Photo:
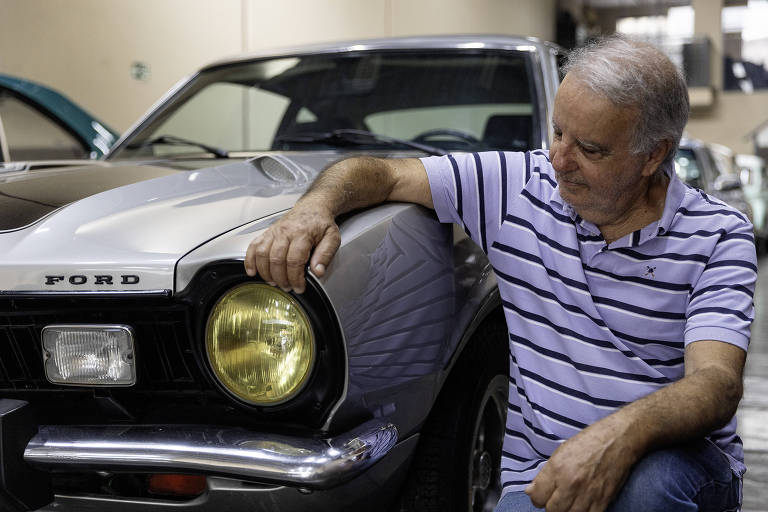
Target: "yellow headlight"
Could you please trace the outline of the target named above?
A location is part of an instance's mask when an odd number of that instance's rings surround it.
[[[300,391],[311,371],[315,349],[314,335],[309,320],[299,303],[291,296],[274,287],[256,283],[248,283],[237,286],[225,294],[214,306],[209,316],[206,328],[206,348],[209,361],[216,376],[227,389],[242,400],[257,405],[271,405],[286,401]]]

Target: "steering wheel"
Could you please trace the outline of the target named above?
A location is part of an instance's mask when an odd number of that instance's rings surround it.
[[[449,136],[460,140],[469,145],[481,144],[481,140],[469,133],[461,130],[445,128],[438,128],[423,132],[417,135],[411,140],[414,142],[427,143],[429,139],[440,136]]]

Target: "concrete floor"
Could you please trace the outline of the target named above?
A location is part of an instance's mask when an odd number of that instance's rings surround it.
[[[745,392],[738,411],[739,431],[744,443],[747,472],[744,483],[744,512],[768,512],[768,255],[761,255],[758,260],[758,280],[754,299],[756,310],[745,374]]]

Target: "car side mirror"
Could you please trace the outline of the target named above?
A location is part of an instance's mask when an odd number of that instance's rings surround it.
[[[714,189],[722,192],[736,190],[742,187],[740,178],[736,175],[732,175],[721,175],[716,178],[714,182]]]

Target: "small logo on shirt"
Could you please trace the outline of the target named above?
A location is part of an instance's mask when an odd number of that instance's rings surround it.
[[[646,271],[643,275],[643,277],[647,277],[654,278],[655,280],[655,276],[654,272],[657,268],[654,266],[646,266]]]

